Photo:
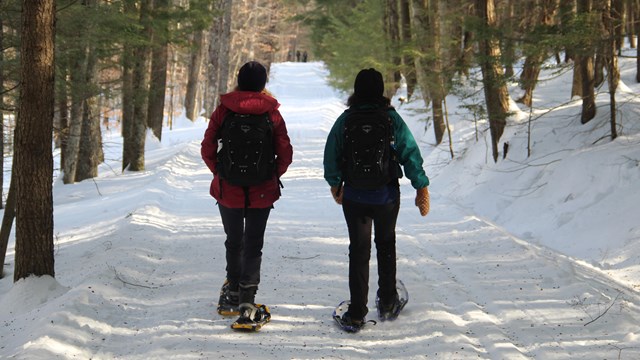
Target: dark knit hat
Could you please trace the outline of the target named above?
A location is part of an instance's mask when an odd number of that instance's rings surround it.
[[[357,97],[367,99],[376,99],[382,97],[384,92],[384,84],[382,74],[373,68],[364,69],[359,72],[356,77],[354,87],[354,93]]]
[[[238,90],[245,91],[250,91],[259,92],[263,90],[265,86],[267,79],[267,71],[265,67],[258,62],[254,61],[250,61],[243,65],[239,70],[237,78]]]

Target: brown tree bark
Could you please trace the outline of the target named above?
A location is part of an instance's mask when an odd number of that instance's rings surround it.
[[[219,91],[219,63],[220,59],[219,46],[221,40],[222,26],[223,22],[220,16],[217,16],[214,20],[212,25],[208,33],[209,38],[207,50],[206,82],[205,93],[203,97],[203,106],[207,119],[218,104],[220,92]],[[218,6],[220,6],[220,2],[217,2]]]
[[[561,34],[566,34],[570,23],[574,18],[575,16],[576,0],[561,0],[559,2],[559,6],[560,28]],[[573,49],[569,48],[565,48],[565,62],[569,62],[575,58]]]
[[[412,5],[412,32],[414,35],[414,39],[423,55],[415,58],[415,64],[417,79],[426,105],[432,107],[432,116],[435,139],[437,144],[441,144],[446,128],[442,108],[442,102],[444,98],[444,87],[442,75],[442,66],[440,56],[440,43],[438,7],[437,1],[433,0],[413,0]]]
[[[4,81],[4,68],[3,64],[4,58],[4,52],[1,50],[4,49],[4,31],[3,22],[0,17],[0,161],[0,184],[0,209],[4,208],[3,198],[4,190],[4,143]],[[0,278],[2,275],[2,269],[1,271],[2,262],[0,262]]]
[[[232,25],[233,0],[221,0],[224,17],[223,18],[222,33],[220,34],[221,40],[219,43],[220,47],[219,58],[219,67],[218,78],[219,82],[218,89],[218,94],[223,94],[229,91],[229,84],[232,72],[230,70],[230,58],[232,35],[231,31]]]
[[[56,117],[54,121],[54,138],[56,147],[60,148],[60,163],[63,167],[65,163],[65,157],[69,128],[69,110],[67,84],[66,81],[59,81],[60,85],[57,89],[57,111],[55,114]],[[60,79],[66,79],[67,75],[67,66],[61,65],[63,66],[58,65],[59,69]]]
[[[523,95],[518,101],[529,107],[532,107],[533,93],[537,83],[543,61],[546,59],[549,49],[538,45],[530,47],[530,51],[526,58],[521,78],[521,86],[524,91]],[[530,28],[543,27],[551,27],[553,24],[553,16],[557,5],[556,0],[536,0],[533,7],[529,9],[531,18]]]
[[[229,73],[229,53],[231,38],[231,25],[226,15],[220,15],[215,18],[209,33],[209,37],[207,75],[207,80],[204,99],[204,107],[208,118],[218,104],[219,96],[227,91],[227,85]],[[224,14],[229,13],[229,20],[231,15],[232,7],[232,0],[221,0],[216,3],[215,11],[219,14]]]
[[[618,53],[622,34],[618,32],[622,23],[620,16],[621,16],[619,4],[615,4],[617,0],[613,0],[605,5],[604,11],[603,22],[608,41],[603,45],[607,48],[606,57],[607,79],[610,97],[610,122],[611,136],[612,140],[617,139],[616,100],[615,96],[620,78],[620,73],[618,65]]]
[[[186,117],[191,121],[195,121],[199,114],[200,107],[199,94],[200,75],[202,71],[203,60],[203,56],[205,41],[204,31],[200,30],[193,33],[193,47],[191,50],[190,62],[188,70],[188,78],[186,88],[185,101],[184,99],[185,113]]]
[[[414,61],[414,57],[402,51],[401,61],[403,73],[407,84],[407,100],[410,100],[415,90],[417,83]],[[400,12],[400,35],[402,44],[405,46],[411,43],[411,31],[410,8],[410,0],[400,0],[400,4],[399,8]]]
[[[505,64],[505,77],[513,77],[515,73],[513,65],[516,60],[516,56],[515,49],[516,51],[515,40],[518,28],[517,24],[518,20],[516,17],[515,8],[515,0],[508,0],[503,10],[505,13],[505,24],[503,25],[507,30],[508,35],[502,40],[503,56]],[[531,2],[530,1],[524,4],[519,3],[520,6],[530,7]],[[525,11],[525,16],[532,15],[529,11]],[[526,64],[525,66],[525,72],[526,70]]]
[[[155,0],[154,4],[153,15],[154,21],[157,29],[153,30],[152,40],[151,63],[151,74],[149,92],[149,97],[147,115],[147,124],[152,130],[154,135],[160,140],[162,139],[162,130],[164,117],[165,97],[167,81],[168,57],[168,40],[167,35],[169,31],[168,23],[165,19],[170,5],[168,0]]]
[[[55,0],[22,0],[21,63],[20,67],[21,83],[18,118],[15,135],[16,207],[16,237],[14,282],[32,275],[40,276],[45,275],[54,276],[53,231],[53,203],[52,196],[53,168],[52,141],[54,102],[54,49],[55,27]]]
[[[79,182],[90,178],[94,178],[98,176],[98,166],[101,161],[102,143],[101,139],[100,120],[99,112],[97,104],[97,95],[95,89],[85,89],[84,93],[81,100],[81,128],[74,181]],[[95,85],[97,74],[97,56],[92,45],[87,48],[87,59],[83,83],[89,85]]]
[[[594,50],[591,48],[586,48],[576,55],[576,62],[580,64],[574,71],[580,71],[580,77],[582,104],[581,123],[584,124],[593,119],[596,115],[595,96],[594,58],[593,54]],[[584,15],[590,13],[592,10],[592,5],[591,0],[578,0],[577,7],[577,13]]]
[[[132,106],[132,120],[127,129],[132,131],[123,140],[124,144],[124,148],[128,150],[128,163],[123,163],[123,169],[127,169],[131,171],[143,171],[145,167],[145,153],[144,153],[146,137],[149,84],[150,74],[149,70],[150,58],[150,49],[148,45],[144,44],[140,44],[134,47],[133,53],[132,82],[133,103]],[[140,13],[139,17],[143,30],[144,37],[148,42],[150,39],[150,20],[151,0],[144,0],[140,2]]]
[[[498,144],[505,127],[509,109],[509,97],[506,86],[504,82],[504,76],[500,61],[500,50],[498,42],[494,37],[486,35],[478,39],[479,53],[479,61],[483,77],[484,92],[489,119],[492,147],[493,159],[497,162],[499,153]],[[496,22],[496,17],[494,0],[476,0],[476,14],[484,25],[490,28],[495,26]]]
[[[15,171],[12,171],[12,177],[10,180],[9,188],[6,205],[3,216],[0,231],[0,278],[4,278],[4,263],[9,240],[15,217],[15,199],[16,195],[15,184]]]
[[[636,0],[633,7],[634,19],[634,32],[636,36],[640,36],[640,1]],[[640,46],[636,46],[636,81],[640,83]]]
[[[635,8],[634,4],[635,0],[625,0],[625,6],[626,22],[624,25],[626,34],[631,48],[637,48],[637,38],[633,35],[637,35],[635,31],[635,27],[636,15],[634,9]]]
[[[388,45],[387,50],[389,57],[393,66],[385,78],[388,79],[385,83],[387,89],[387,95],[391,96],[395,94],[400,85],[401,75],[401,58],[399,54],[400,50],[398,45],[400,44],[400,22],[398,5],[399,5],[397,0],[385,0],[385,9],[384,14],[385,28],[385,32]]]
[[[80,54],[74,59],[69,72],[71,99],[68,127],[64,157],[64,162],[62,163],[63,173],[63,182],[66,184],[71,184],[75,182],[80,146],[80,141],[82,134],[82,105],[85,94],[85,82],[88,47],[84,52]]]

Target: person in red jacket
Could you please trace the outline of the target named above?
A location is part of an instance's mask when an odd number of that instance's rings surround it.
[[[267,69],[258,62],[252,61],[243,65],[238,72],[236,90],[220,96],[220,104],[212,114],[201,145],[201,156],[213,175],[209,192],[217,201],[226,237],[226,280],[221,292],[218,312],[224,315],[241,314],[236,323],[253,323],[259,316],[260,311],[255,304],[255,297],[260,281],[260,270],[265,229],[269,215],[274,203],[280,196],[279,178],[285,173],[292,160],[292,148],[285,123],[278,109],[281,104],[264,89],[267,79]],[[228,183],[220,175],[217,154],[221,128],[225,115],[230,111],[241,114],[261,114],[268,113],[272,122],[275,159],[275,172],[272,178],[258,185],[245,188]]]

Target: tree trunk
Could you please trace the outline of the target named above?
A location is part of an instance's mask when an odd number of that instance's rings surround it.
[[[616,17],[621,16],[619,7],[613,5],[618,0],[613,0],[612,3],[605,7],[603,20],[604,20],[605,33],[610,35],[606,38],[610,39],[603,45],[607,48],[606,64],[607,70],[607,76],[610,98],[610,120],[611,136],[612,140],[617,139],[616,102],[615,94],[620,80],[620,73],[618,65],[618,59],[619,43],[620,39],[618,31],[621,23],[621,19]]]
[[[581,55],[577,57],[581,63],[579,67],[581,82],[582,110],[581,117],[581,123],[584,124],[593,119],[596,114],[595,95],[594,86],[595,88],[594,65],[593,56],[585,55]]]
[[[537,84],[538,79],[542,64],[546,57],[549,49],[541,45],[531,46],[531,51],[527,56],[525,62],[523,72],[521,76],[521,88],[525,91],[524,94],[518,101],[529,107],[532,107],[533,92]],[[530,15],[532,16],[531,27],[535,28],[540,27],[550,28],[553,24],[553,14],[556,9],[556,0],[539,0],[534,7],[530,9]]]
[[[533,96],[533,92],[537,83],[540,71],[540,67],[544,58],[544,54],[530,54],[525,60],[522,74],[520,78],[521,86],[524,90],[524,94],[521,98],[516,100],[516,101],[521,103],[528,107],[532,107]]]
[[[193,35],[193,42],[194,46],[191,50],[190,63],[188,70],[188,79],[186,87],[186,92],[184,104],[186,117],[192,121],[195,121],[199,115],[200,105],[198,100],[200,79],[200,75],[202,71],[203,55],[205,40],[204,31],[198,30]]]
[[[613,33],[615,44],[616,55],[621,54],[621,49],[624,43],[624,34],[623,27],[624,23],[625,7],[624,0],[612,0],[610,5],[611,9],[609,13],[611,18],[613,29]]]
[[[160,16],[154,16],[154,21],[159,29],[153,31],[153,39],[152,44],[153,48],[151,58],[151,73],[149,97],[148,108],[148,117],[147,122],[156,137],[161,141],[164,116],[165,98],[167,80],[168,58],[168,35],[169,31],[166,13],[169,11],[169,0],[155,0],[154,7],[154,14]]]
[[[640,5],[637,0],[636,0],[635,5],[633,8],[634,16],[634,32],[636,36],[640,36]],[[640,46],[636,46],[636,81],[640,83]]]
[[[3,198],[4,192],[4,122],[4,63],[4,28],[2,18],[0,18],[0,209],[4,208]],[[0,279],[2,276],[2,262],[0,262]]]
[[[52,194],[53,172],[52,138],[54,105],[54,49],[55,27],[55,0],[22,0],[21,61],[21,83],[18,118],[15,134],[16,188],[16,233],[14,282],[32,275],[40,276],[45,275],[55,276],[53,245],[53,205]]]
[[[65,163],[65,154],[67,146],[67,142],[69,133],[69,115],[67,83],[65,80],[58,80],[59,85],[57,92],[57,103],[58,110],[55,115],[54,126],[55,147],[60,148],[60,163],[63,167]],[[68,66],[58,64],[61,79],[66,79]]]
[[[429,50],[428,32],[429,24],[429,20],[427,10],[428,0],[410,0],[411,18],[411,31],[413,43],[417,46],[419,52],[425,55]],[[429,91],[429,86],[428,73],[429,67],[424,56],[414,56],[414,62],[417,84],[421,91],[422,98],[427,109],[432,102],[431,95]]]
[[[517,33],[517,19],[515,16],[515,7],[514,0],[508,0],[505,9],[506,13],[505,17],[506,21],[506,27],[509,35],[503,40],[503,46],[504,52],[503,57],[505,60],[505,77],[513,77],[514,73],[513,64],[516,60],[515,34]],[[531,15],[533,14],[526,14],[523,16]],[[526,62],[525,64],[525,72],[526,70]]]
[[[441,28],[440,24],[441,20],[440,0],[430,0],[430,7],[431,11],[429,12],[431,28],[431,33],[433,56],[431,78],[430,82],[432,88],[430,92],[432,95],[432,102],[434,129],[436,144],[440,144],[442,142],[446,128],[443,110],[443,103],[446,97],[444,71],[442,63]]]
[[[131,171],[143,171],[145,158],[144,153],[146,136],[149,83],[150,74],[149,67],[150,47],[146,44],[140,44],[134,47],[133,56],[132,81],[133,102],[132,106],[133,110],[132,124],[128,125],[131,132],[128,137],[124,138],[124,145],[129,151],[129,156],[128,163],[123,163],[123,169],[127,169]],[[150,40],[150,17],[149,15],[151,0],[144,0],[140,2],[140,24],[144,27],[142,31],[147,41]]]
[[[442,103],[445,95],[441,59],[439,16],[439,4],[434,0],[417,0],[412,3],[413,11],[413,23],[412,28],[416,36],[415,41],[420,45],[420,50],[424,55],[415,59],[417,79],[422,92],[425,103],[428,106],[431,102],[435,141],[437,145],[441,143],[446,129],[442,108]]]
[[[15,215],[15,199],[16,195],[15,184],[15,171],[12,171],[12,177],[10,180],[9,188],[6,206],[3,216],[0,231],[0,278],[4,278],[4,262],[6,257],[6,253]]]
[[[219,16],[214,19],[212,26],[208,32],[209,38],[207,50],[207,64],[205,69],[206,73],[206,80],[205,93],[203,97],[203,107],[205,112],[205,116],[208,118],[218,104],[219,93],[218,89],[219,81],[219,47],[222,22]]]
[[[605,54],[608,50],[605,44],[599,43],[596,48],[596,55],[594,59],[594,65],[593,69],[594,73],[593,78],[594,76],[594,88],[598,88],[604,83],[605,77],[604,71],[606,59],[606,54]]]
[[[407,100],[410,100],[415,90],[417,83],[414,61],[413,56],[406,54],[403,50],[401,59],[403,72],[406,80],[407,88]],[[411,31],[410,8],[410,0],[400,0],[400,19],[401,23],[400,30],[401,41],[404,47],[411,43]]]
[[[100,162],[101,141],[100,120],[99,111],[97,105],[97,96],[94,90],[85,90],[81,100],[81,131],[77,156],[77,163],[74,181],[79,182],[90,178],[94,178],[98,176],[98,166]],[[87,52],[87,60],[84,79],[84,84],[91,85],[95,85],[97,72],[96,68],[97,62],[97,56],[92,46],[89,46]]]
[[[629,43],[631,48],[637,48],[637,38],[633,35],[637,35],[635,31],[635,27],[636,15],[634,9],[634,0],[626,0],[625,6],[626,6],[626,20],[625,28]]]
[[[444,100],[440,93],[434,95],[436,96],[432,96],[432,113],[433,119],[435,140],[437,145],[441,144],[446,130],[446,127],[444,119],[443,106],[443,102]]]
[[[215,18],[209,33],[210,37],[208,51],[207,84],[204,100],[205,110],[208,118],[218,104],[219,96],[225,92],[227,88],[226,86],[228,73],[229,59],[228,51],[230,46],[230,23],[225,21],[226,16],[219,15]],[[232,9],[232,4],[231,0],[221,0],[216,3],[216,9],[217,13],[222,14],[230,13]],[[227,69],[224,73],[222,70],[223,66]],[[224,82],[221,78],[225,77]]]
[[[494,37],[485,35],[478,40],[479,44],[479,61],[483,77],[484,90],[489,120],[492,145],[492,150],[494,161],[497,162],[499,153],[498,146],[499,141],[504,131],[509,109],[509,97],[506,86],[504,82],[504,76],[500,61],[500,51],[498,42]],[[495,27],[496,22],[494,0],[475,0],[477,15],[483,23],[489,28]]]
[[[573,70],[572,85],[571,98],[577,96],[582,97],[582,82],[581,59],[579,55],[575,54],[572,56],[575,60]]]
[[[578,70],[580,72],[581,86],[582,108],[581,119],[581,123],[584,124],[594,118],[596,114],[595,97],[595,89],[593,49],[586,49],[576,56],[576,61],[579,62],[579,66],[574,71]],[[578,0],[577,10],[578,14],[588,14],[591,10],[591,0]]]
[[[559,3],[560,25],[560,30],[562,35],[566,34],[568,29],[571,22],[575,17],[576,0],[560,0]],[[574,50],[566,46],[565,51],[565,62],[575,59]]]
[[[71,101],[68,132],[64,157],[63,170],[63,182],[66,184],[71,184],[75,182],[76,176],[78,159],[80,148],[80,142],[82,134],[82,106],[85,89],[85,78],[88,49],[85,49],[73,62],[70,72],[70,81]]]
[[[385,31],[387,42],[387,47],[388,57],[392,65],[386,77],[388,79],[385,83],[387,89],[387,95],[393,96],[397,91],[400,85],[401,75],[401,58],[399,54],[400,34],[400,24],[398,5],[398,0],[385,0],[385,8],[384,15]]]
[[[223,8],[223,21],[220,45],[219,60],[219,67],[218,78],[219,82],[218,89],[218,94],[223,94],[229,91],[230,67],[231,34],[232,21],[233,1],[231,0],[221,0]]]

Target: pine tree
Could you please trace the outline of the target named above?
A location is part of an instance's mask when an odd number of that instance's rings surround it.
[[[16,233],[14,282],[32,275],[40,276],[45,275],[54,276],[53,231],[53,207],[52,190],[53,178],[52,131],[54,104],[54,43],[56,6],[54,0],[23,0],[22,4],[21,77],[18,119],[15,136],[16,208]]]

